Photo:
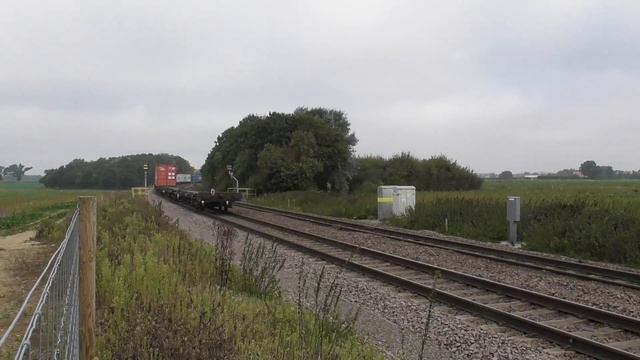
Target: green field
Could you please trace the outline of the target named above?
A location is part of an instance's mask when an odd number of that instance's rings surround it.
[[[95,191],[78,191],[49,189],[45,188],[39,183],[27,182],[18,183],[14,182],[0,182],[0,235],[10,233],[21,231],[31,226],[45,218],[51,218],[58,219],[63,217],[67,214],[74,208],[77,201],[77,197],[83,195],[95,194]]]
[[[531,180],[527,181],[486,181],[481,190],[458,192],[418,192],[416,210],[408,216],[390,221],[395,225],[413,229],[425,229],[492,242],[506,241],[507,237],[506,208],[506,197],[511,195],[522,197],[522,220],[519,227],[519,235],[528,249],[565,255],[583,259],[599,260],[636,266],[640,266],[640,181],[598,181],[582,180],[563,181]],[[259,204],[340,217],[375,219],[377,211],[376,194],[368,193],[342,195],[317,192],[293,192],[263,196],[254,200]]]

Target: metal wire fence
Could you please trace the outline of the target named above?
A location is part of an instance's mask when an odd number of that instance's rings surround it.
[[[40,291],[40,297],[34,308],[33,312],[16,353],[15,359],[77,359],[79,355],[79,231],[79,211],[76,210],[62,242],[51,258],[26,298],[12,323],[0,340],[0,349],[6,344],[12,332],[19,324],[23,323],[22,317],[31,306],[31,297]],[[44,280],[44,285],[40,286]]]

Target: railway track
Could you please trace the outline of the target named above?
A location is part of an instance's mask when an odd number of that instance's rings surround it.
[[[360,247],[341,241],[237,214],[223,216],[207,212],[210,217],[253,234],[276,241],[336,264],[374,277],[425,297],[429,297],[505,326],[551,341],[563,347],[601,359],[640,359],[640,320],[519,288],[430,265],[409,259],[371,249]],[[436,272],[441,279],[434,289],[433,282]],[[283,236],[282,232],[293,236]]]
[[[294,228],[238,214],[223,215],[208,211],[199,213],[248,232],[320,258],[324,260],[384,281],[414,293],[455,307],[472,314],[495,322],[499,325],[512,328],[533,336],[550,341],[568,349],[600,359],[640,359],[640,320],[554,297],[431,265],[410,259],[299,230]],[[179,205],[197,211],[186,204]],[[434,277],[439,278],[434,288]]]
[[[448,239],[419,234],[399,229],[390,229],[321,216],[244,203],[239,203],[235,206],[276,214],[298,220],[310,222],[320,225],[352,231],[356,231],[386,237],[394,240],[406,242],[449,250],[464,254],[488,259],[523,267],[527,267],[569,276],[584,280],[600,282],[627,287],[633,289],[640,290],[640,273],[603,267],[590,264],[515,251]]]

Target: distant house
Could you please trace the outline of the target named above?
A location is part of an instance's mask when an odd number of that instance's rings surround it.
[[[532,180],[534,179],[538,179],[539,177],[539,175],[537,174],[527,174],[523,176],[525,177],[523,178]]]

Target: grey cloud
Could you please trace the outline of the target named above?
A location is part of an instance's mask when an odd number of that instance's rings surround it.
[[[66,163],[73,158],[93,158],[136,152],[173,152],[200,166],[218,134],[250,113],[264,114],[270,111],[291,111],[300,105],[336,107],[346,111],[360,140],[357,152],[389,155],[404,150],[423,156],[444,153],[481,172],[503,170],[552,170],[574,166],[589,158],[621,168],[638,169],[634,135],[640,132],[637,113],[640,43],[640,5],[634,1],[445,1],[188,1],[88,2],[27,0],[6,4],[0,14],[0,128],[0,165],[18,161],[35,165],[35,173]]]

